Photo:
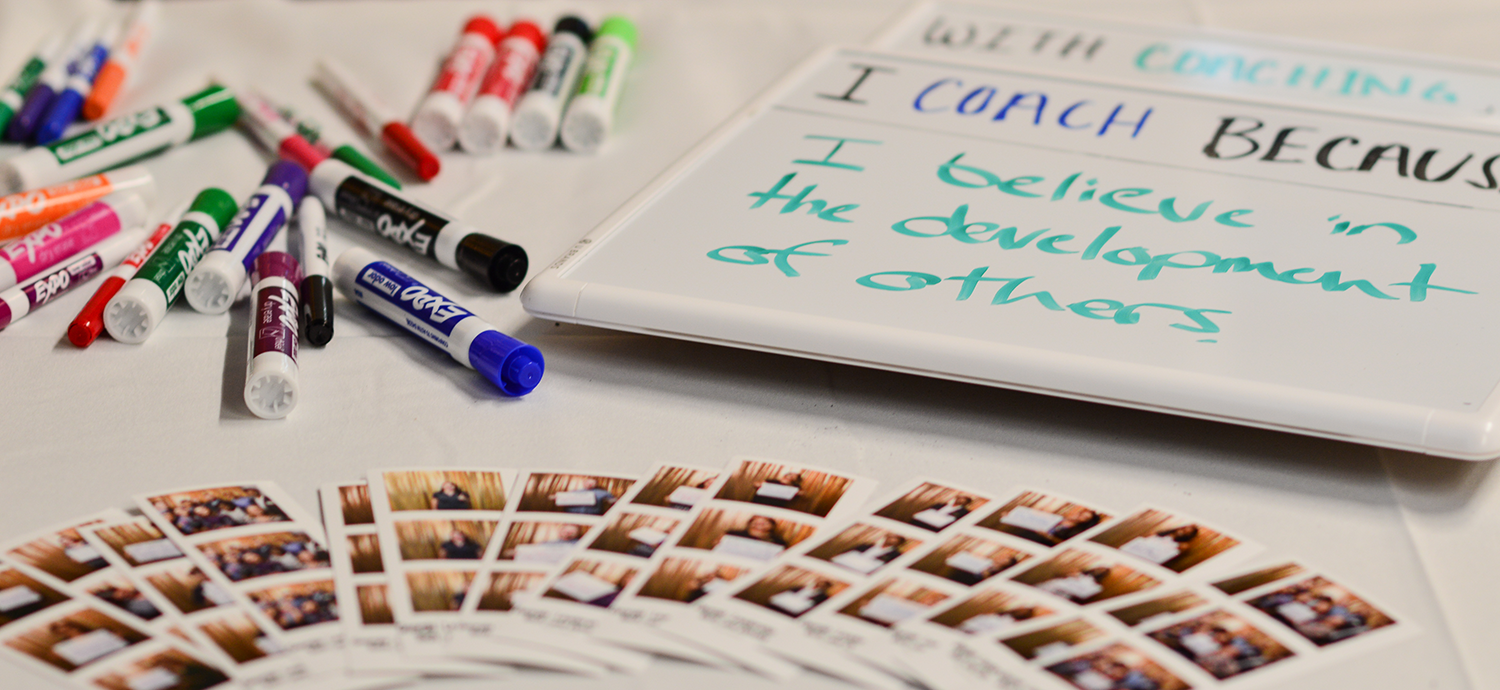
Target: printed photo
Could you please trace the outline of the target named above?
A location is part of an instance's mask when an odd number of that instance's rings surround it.
[[[513,607],[513,596],[519,592],[531,592],[541,585],[547,573],[537,572],[496,572],[491,575],[489,587],[482,593],[478,609],[490,611],[510,611]]]
[[[1097,556],[1074,549],[1069,549],[1014,577],[1014,581],[1033,586],[1040,590],[1080,605],[1091,604],[1127,594],[1146,590],[1161,584],[1158,580],[1122,564],[1112,564]]]
[[[149,636],[97,610],[83,609],[51,621],[39,624],[6,641],[5,645],[66,672],[70,672],[98,661],[121,650],[149,639]]]
[[[1049,547],[1058,545],[1110,519],[1110,515],[1090,507],[1028,490],[1007,503],[994,513],[981,520],[978,525],[1025,539]]]
[[[557,578],[543,596],[550,598],[563,599],[605,608],[610,607],[621,591],[629,585],[638,572],[638,568],[630,565],[588,560],[580,560],[570,564],[562,575]]]
[[[467,591],[476,574],[470,571],[429,571],[406,573],[414,612],[438,611],[458,611],[462,608]]]
[[[948,541],[910,566],[914,570],[928,573],[967,586],[976,585],[995,575],[1010,569],[1030,558],[1030,554],[1000,543],[967,535],[960,535]]]
[[[205,622],[198,626],[200,631],[237,663],[243,664],[282,652],[283,648],[263,630],[243,611],[233,611],[225,616]]]
[[[160,617],[161,611],[124,576],[114,575],[89,585],[86,589],[88,593],[143,621],[150,621]]]
[[[566,522],[540,521],[533,522],[521,521],[511,525],[499,555],[500,560],[510,560],[520,563],[552,565],[566,559],[589,531],[590,525]]]
[[[829,562],[862,575],[869,575],[907,553],[920,546],[922,542],[885,529],[865,524],[855,524],[808,551],[807,556]]]
[[[1252,599],[1248,603],[1300,634],[1318,646],[1325,646],[1356,637],[1396,623],[1392,618],[1344,588],[1318,575]]]
[[[961,490],[931,483],[924,483],[876,512],[875,515],[935,532],[945,529],[986,504],[987,500]]]
[[[987,635],[996,634],[1034,620],[1039,620],[1058,612],[1033,600],[1000,590],[980,592],[933,616],[930,621],[970,635]]]
[[[601,532],[589,545],[590,550],[607,551],[645,558],[650,558],[681,523],[681,519],[620,511],[603,528]]]
[[[918,582],[893,578],[878,585],[841,609],[839,613],[888,628],[905,620],[919,618],[926,615],[935,607],[949,598],[947,593],[927,587]]]
[[[94,529],[94,535],[104,542],[132,567],[183,557],[185,555],[166,536],[160,529],[150,522],[140,520],[117,525]]]
[[[383,560],[378,535],[372,534],[348,535],[347,539],[351,569],[354,574],[379,573],[384,572]]]
[[[506,489],[501,472],[443,470],[385,471],[383,478],[391,510],[395,512],[418,510],[504,510],[506,503]]]
[[[791,618],[798,618],[847,589],[850,584],[818,573],[793,566],[781,566],[733,596]]]
[[[329,553],[304,532],[278,532],[268,534],[226,539],[199,545],[199,550],[231,581],[238,582],[274,574],[329,567]]]
[[[214,607],[233,604],[235,599],[222,587],[214,582],[201,570],[190,562],[186,561],[145,577],[147,581],[184,615]]]
[[[1106,632],[1083,620],[1073,620],[1039,630],[1007,638],[1002,638],[1000,642],[1027,660],[1054,657],[1068,653],[1073,647],[1104,636]]]
[[[86,542],[76,529],[69,528],[48,536],[37,539],[11,550],[8,554],[18,561],[28,564],[65,582],[71,582],[91,573],[107,568],[109,564],[98,550]]]
[[[415,520],[397,522],[393,524],[399,546],[400,554],[403,560],[480,560],[499,522],[494,520]]]
[[[753,461],[744,461],[720,489],[716,499],[754,503],[810,514],[825,518],[850,486],[850,480],[840,476],[783,464]]]
[[[343,519],[346,526],[374,524],[374,515],[368,487],[364,484],[339,487],[340,502]]]
[[[632,503],[687,511],[708,497],[710,486],[718,476],[718,472],[679,467],[662,467],[632,499]]]
[[[1191,686],[1143,653],[1127,645],[1117,643],[1103,649],[1047,666],[1046,670],[1058,676],[1080,690],[1188,690]]]
[[[0,568],[0,626],[4,626],[62,602],[67,601],[69,597],[14,569]]]
[[[1110,615],[1129,627],[1134,627],[1148,623],[1160,617],[1167,617],[1205,605],[1209,602],[1199,595],[1189,591],[1182,591],[1109,611]]]
[[[273,587],[251,592],[249,597],[267,617],[284,631],[338,620],[339,616],[334,581],[329,579]]]
[[[664,560],[639,591],[638,596],[671,600],[687,603],[692,603],[714,592],[729,588],[736,580],[747,573],[749,569],[706,560],[688,559],[669,557]]]
[[[517,510],[524,512],[556,512],[598,516],[602,515],[635,483],[635,479],[576,474],[534,473],[529,476]]]
[[[394,615],[390,605],[387,584],[380,584],[360,585],[356,586],[356,597],[359,603],[361,622],[365,625],[389,625],[394,624]]]
[[[702,512],[696,520],[686,531],[677,545],[682,548],[706,549],[719,553],[753,560],[768,561],[777,557],[787,548],[812,535],[815,527],[748,512],[709,509]]]
[[[149,498],[152,507],[184,536],[247,525],[291,521],[277,504],[254,486],[236,486],[174,493]]]
[[[224,673],[207,663],[176,650],[170,649],[128,662],[95,678],[92,682],[108,690],[201,690],[227,683],[229,679]]]
[[[1131,556],[1163,567],[1178,573],[1182,573],[1239,545],[1240,541],[1199,523],[1155,509],[1147,509],[1123,519],[1089,540],[1116,549]]]
[[[1196,664],[1220,680],[1254,670],[1293,656],[1292,652],[1278,641],[1240,618],[1226,611],[1219,610],[1149,633],[1151,638]]]
[[[1303,574],[1307,571],[1303,566],[1293,563],[1287,563],[1260,569],[1213,582],[1212,585],[1227,595],[1236,595],[1271,583]]]

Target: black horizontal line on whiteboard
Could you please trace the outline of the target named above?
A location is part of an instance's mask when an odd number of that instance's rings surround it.
[[[940,129],[892,123],[876,119],[834,114],[806,108],[777,104],[773,109],[835,119],[849,120],[907,130],[1013,145],[1027,148],[1080,155],[1100,159],[1132,163],[1155,167],[1234,178],[1254,180],[1302,188],[1313,188],[1332,191],[1462,209],[1500,213],[1500,209],[1473,206],[1462,204],[1351,189],[1298,181],[1291,181],[1248,174],[1208,170],[1186,166],[1131,158],[1024,142],[990,136],[956,133]]]

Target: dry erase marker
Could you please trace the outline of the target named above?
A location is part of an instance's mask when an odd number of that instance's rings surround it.
[[[458,136],[459,142],[464,150],[471,153],[491,153],[503,147],[508,133],[511,113],[520,96],[530,83],[546,41],[541,29],[530,21],[522,20],[514,23],[505,39],[500,42],[496,57],[487,73],[478,93],[460,125]]]
[[[90,130],[64,140],[30,150],[0,162],[0,190],[6,193],[48,185],[109,169],[225,129],[233,124],[239,113],[239,107],[232,92],[219,85],[213,85],[186,98],[107,121]]]
[[[64,131],[79,115],[84,101],[91,90],[93,83],[109,54],[110,48],[116,41],[121,29],[120,22],[111,21],[105,25],[89,46],[70,64],[64,88],[56,95],[39,124],[34,135],[34,141],[38,144],[48,144],[61,139]]]
[[[230,194],[221,189],[210,187],[196,195],[186,213],[135,274],[109,302],[104,312],[104,327],[115,341],[134,344],[145,342],[180,295],[188,275],[214,243],[236,212],[237,204]]]
[[[87,348],[104,330],[104,309],[123,286],[130,280],[153,251],[171,232],[187,209],[187,203],[183,205],[169,213],[152,234],[139,244],[112,270],[108,273],[98,289],[71,323],[67,332],[70,342],[80,348]]]
[[[21,108],[27,95],[37,83],[42,73],[50,62],[61,59],[66,33],[54,33],[45,40],[23,66],[15,78],[0,91],[0,132],[4,132],[8,127],[11,120]]]
[[[252,89],[240,91],[239,99],[241,107],[240,120],[258,143],[282,158],[294,161],[309,171],[328,158],[329,154],[315,146],[299,134],[294,126],[282,118],[271,102]]]
[[[86,205],[113,192],[137,191],[149,197],[154,195],[155,184],[152,176],[144,167],[130,166],[112,171],[65,182],[48,187],[20,192],[0,198],[0,242],[13,239],[69,214]]]
[[[145,228],[137,228],[115,234],[90,250],[73,256],[56,268],[25,283],[0,292],[0,328],[4,328],[57,297],[83,284],[109,266],[119,263],[145,236]]]
[[[601,147],[608,135],[612,125],[614,113],[637,42],[637,29],[628,18],[616,15],[604,20],[590,47],[589,56],[579,82],[578,90],[568,107],[561,126],[560,138],[565,147],[572,151],[592,153]]]
[[[95,20],[83,20],[73,29],[56,59],[49,61],[6,129],[5,134],[9,141],[22,142],[31,140],[58,93],[65,88],[70,67],[73,61],[87,50],[100,25]]]
[[[138,0],[119,37],[109,52],[109,58],[101,68],[83,105],[83,116],[90,121],[102,118],[119,92],[138,72],[137,67],[142,53],[156,32],[160,4],[155,0]]]
[[[32,232],[0,249],[0,289],[7,289],[36,275],[46,272],[57,263],[127,228],[138,227],[145,222],[147,203],[138,192],[118,192],[91,204],[57,221]]]
[[[394,176],[350,144],[337,144],[330,142],[317,121],[299,115],[292,109],[284,105],[276,104],[276,111],[283,119],[294,126],[298,134],[320,150],[329,151],[331,157],[344,162],[369,175],[399,189],[401,185]]]
[[[298,401],[298,369],[297,358],[299,285],[302,277],[298,262],[288,253],[268,250],[256,258],[252,275],[252,314],[247,340],[247,366],[244,399],[248,407],[256,416],[267,419],[280,419],[290,413]]]
[[[379,138],[402,163],[410,168],[424,181],[430,180],[439,173],[441,166],[439,159],[426,147],[406,125],[391,115],[379,102],[375,100],[338,64],[326,59],[316,63],[313,79],[314,83],[331,98],[342,112],[356,123],[367,135]]]
[[[525,277],[528,267],[528,258],[524,249],[457,222],[452,218],[411,199],[338,161],[330,160],[320,165],[311,177],[310,188],[327,209],[351,224],[369,230],[417,253],[434,259],[445,266],[467,273],[501,292],[508,292],[516,288]]]
[[[554,143],[566,104],[576,87],[593,33],[584,21],[574,16],[565,16],[557,21],[530,88],[517,106],[513,117],[510,141],[522,150],[537,150],[549,147]]]
[[[445,60],[439,75],[426,96],[422,99],[411,120],[411,129],[428,148],[436,152],[452,148],[458,136],[458,127],[468,105],[475,95],[496,52],[496,46],[505,34],[489,17],[477,15],[467,21],[457,42]]]
[[[236,299],[254,265],[254,261],[267,247],[290,217],[307,190],[307,176],[302,167],[292,161],[280,160],[270,166],[261,184],[236,214],[212,248],[189,274],[185,288],[187,301],[196,311],[212,314],[225,313]]]
[[[302,333],[313,346],[322,347],[332,339],[334,327],[333,285],[329,275],[325,208],[315,195],[307,195],[299,204],[293,228],[295,241],[289,243],[298,258],[305,274],[298,288],[302,300],[301,319]]]
[[[475,315],[366,250],[356,248],[345,251],[336,261],[333,269],[335,281],[346,296],[374,311],[413,334],[447,352],[458,362],[481,373],[507,395],[520,396],[532,392],[542,377],[545,365],[542,355],[536,348],[505,335]]]

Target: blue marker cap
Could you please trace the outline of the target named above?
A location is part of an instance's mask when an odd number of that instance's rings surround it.
[[[479,372],[498,386],[506,395],[521,396],[532,391],[539,383],[544,373],[545,363],[541,353],[537,348],[510,337],[496,330],[487,330],[476,336],[470,345],[469,352],[470,364]]]
[[[306,194],[308,183],[307,174],[299,164],[282,158],[268,168],[261,185],[270,185],[279,187],[286,191],[291,198],[294,207]]]
[[[8,141],[23,142],[31,139],[54,100],[56,93],[52,86],[38,82],[27,95],[19,111],[9,124],[5,134]]]

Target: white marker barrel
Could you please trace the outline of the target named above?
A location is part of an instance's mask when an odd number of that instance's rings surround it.
[[[562,123],[560,137],[565,147],[575,152],[590,153],[597,151],[607,138],[612,127],[614,113],[636,45],[637,31],[633,24],[624,16],[611,16],[604,21],[590,48],[589,56],[579,83],[578,92],[569,105]]]
[[[557,22],[530,88],[517,106],[511,122],[510,141],[518,148],[524,150],[540,150],[551,146],[556,140],[564,108],[576,88],[593,34],[585,22],[577,17],[567,16]]]

